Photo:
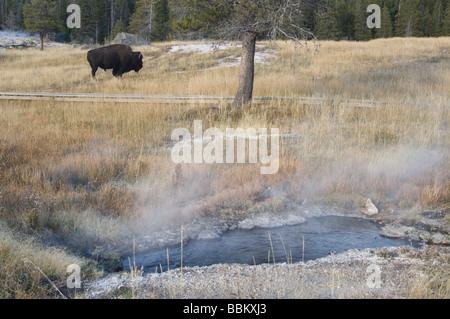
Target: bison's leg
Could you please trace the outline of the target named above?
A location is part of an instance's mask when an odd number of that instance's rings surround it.
[[[91,67],[92,71],[91,73],[94,78],[98,68],[98,64],[88,55],[88,61]]]
[[[95,78],[96,73],[98,69],[98,67],[92,67],[92,77]]]
[[[92,71],[91,74],[92,72],[92,77],[95,78],[96,73],[98,69],[98,65],[94,62],[89,59],[89,63],[91,67]]]
[[[113,69],[113,75],[116,77],[122,77],[123,73],[122,69],[120,68],[118,69]]]

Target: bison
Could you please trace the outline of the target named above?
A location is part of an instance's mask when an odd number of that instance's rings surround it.
[[[116,44],[91,50],[87,53],[87,58],[92,70],[92,75],[94,78],[99,67],[104,70],[113,69],[113,75],[116,77],[121,77],[125,73],[132,71],[139,72],[143,66],[143,55],[139,52],[133,52],[130,46],[120,44]]]

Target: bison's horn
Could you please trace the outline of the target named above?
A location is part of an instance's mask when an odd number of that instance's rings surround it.
[[[139,53],[138,57],[139,59],[143,59],[143,57],[142,53]]]

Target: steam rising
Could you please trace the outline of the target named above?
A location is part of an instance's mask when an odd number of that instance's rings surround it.
[[[414,148],[409,146],[402,146],[385,150],[378,153],[370,160],[362,158],[332,163],[308,177],[298,174],[295,179],[284,182],[285,185],[273,185],[270,197],[288,195],[282,191],[288,183],[297,183],[302,186],[300,194],[303,199],[308,199],[320,196],[326,196],[335,192],[349,195],[353,194],[378,197],[386,196],[402,200],[400,191],[406,187],[411,189],[415,196],[419,196],[413,191],[431,181],[446,181],[441,169],[445,164],[446,157],[444,152],[439,149]],[[225,170],[231,170],[233,166],[185,165],[178,172],[181,182],[176,182],[177,174],[175,168],[174,175],[169,178],[163,176],[156,180],[144,180],[132,186],[132,191],[138,195],[138,207],[139,213],[142,217],[137,226],[140,230],[148,230],[175,223],[181,223],[190,221],[195,217],[201,216],[201,212],[207,202],[212,201],[214,205],[221,202],[221,196],[226,201],[238,201],[252,194],[266,192],[265,188],[256,180],[249,180],[247,185],[241,184],[235,193],[229,193],[230,175],[224,174]],[[257,166],[254,170],[254,176],[259,175]]]
[[[433,179],[437,181],[445,179],[442,169],[445,165],[447,157],[442,149],[436,149],[416,148],[406,145],[384,150],[374,154],[376,155],[368,160],[364,158],[353,158],[346,161],[335,162],[325,167],[316,174],[302,182],[302,196],[306,198],[317,196],[327,195],[335,191],[339,192],[359,194],[365,196],[373,196],[382,195],[392,197],[397,196],[399,190],[402,186],[407,185],[414,187],[420,186],[428,182]],[[302,176],[297,177],[301,180]]]

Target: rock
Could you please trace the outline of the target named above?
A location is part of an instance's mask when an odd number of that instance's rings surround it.
[[[306,218],[303,218],[303,217],[291,214],[287,217],[286,221],[286,225],[295,225],[300,224],[306,222]]]
[[[368,198],[366,202],[366,208],[363,212],[367,215],[370,216],[378,214],[378,210],[376,206],[375,206],[370,198]]]
[[[112,44],[119,44],[141,46],[150,45],[150,42],[136,35],[122,32],[123,33],[118,33],[117,35],[112,42]]]
[[[423,230],[418,230],[414,227],[402,226],[388,225],[383,227],[380,233],[380,235],[384,237],[395,238],[405,238],[416,241],[422,240],[431,244],[435,244],[450,245],[450,236],[439,232],[431,232]]]
[[[391,238],[403,238],[408,237],[409,233],[414,231],[416,229],[412,227],[402,226],[386,225],[388,226],[383,227],[380,233],[381,236]]]
[[[239,222],[238,224],[238,228],[241,229],[266,228],[270,228],[279,227],[287,225],[294,225],[302,223],[306,221],[306,219],[302,217],[292,214],[287,215],[289,216],[271,216],[268,214],[265,214],[254,217],[251,217]]]
[[[450,245],[450,236],[439,232],[418,231],[416,234],[420,239],[425,241],[431,244]]]
[[[419,242],[421,240],[420,237],[416,236],[418,235],[412,234],[407,234],[407,239],[410,239],[408,240]]]
[[[258,227],[265,228],[270,227],[271,223],[270,222],[270,218],[267,216],[260,216],[252,218],[248,218],[238,223],[238,228],[241,229],[252,229],[256,227]]]
[[[434,244],[450,245],[450,238],[447,234],[447,236],[444,234],[436,232],[437,233],[433,233],[431,239]]]
[[[202,230],[198,235],[197,239],[200,240],[210,240],[219,239],[220,237],[218,234],[210,230]]]
[[[103,250],[100,248],[96,248],[94,252],[92,252],[92,255],[104,269],[108,272],[115,272],[122,271],[123,269],[123,262],[122,264],[123,257],[120,252],[116,251],[117,250],[106,248],[107,249]]]

